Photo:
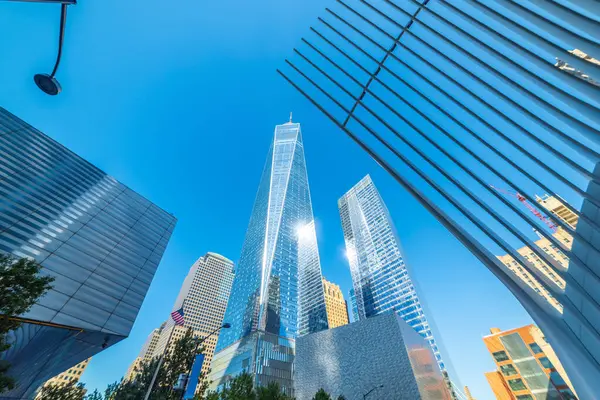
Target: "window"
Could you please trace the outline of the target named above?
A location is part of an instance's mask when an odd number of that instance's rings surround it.
[[[542,350],[537,343],[531,343],[529,345],[531,349],[534,353],[535,354],[539,354],[544,352]]]
[[[528,394],[524,394],[526,395],[518,395],[516,396],[517,400],[534,400],[532,396]]]
[[[561,394],[565,400],[578,400],[570,389],[565,389],[560,391]]]
[[[548,359],[547,357],[542,357],[538,359],[544,368],[554,368],[552,364]]]
[[[502,375],[508,376],[517,374],[517,372],[513,365],[511,364],[506,364],[508,365],[504,365],[500,366],[501,372],[504,374]]]
[[[551,372],[550,377],[553,383],[557,386],[567,385],[566,384],[566,383],[558,372]]]
[[[511,388],[513,391],[526,390],[527,388],[523,382],[522,379],[518,378],[516,379],[514,379],[508,380],[508,383]]]
[[[494,358],[497,362],[500,362],[505,361],[510,359],[505,351],[497,351],[499,352],[495,352],[492,354]]]

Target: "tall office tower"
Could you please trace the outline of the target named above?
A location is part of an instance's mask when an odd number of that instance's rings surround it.
[[[345,325],[349,323],[348,307],[340,288],[337,284],[330,282],[323,278],[323,282],[328,324],[330,329],[340,326]]]
[[[507,254],[508,255],[498,256],[499,260],[520,279],[546,300],[552,306],[561,313],[563,312],[563,306],[557,298],[532,274],[526,270],[511,256]],[[566,270],[569,268],[569,258],[564,250],[571,250],[573,243],[573,236],[568,232],[560,227],[557,227],[555,232],[551,234],[565,249],[562,250],[547,238],[541,235],[540,239],[534,242],[537,248],[547,254],[560,266]],[[566,286],[565,280],[560,277],[560,272],[554,267],[535,254],[530,247],[526,246],[516,250],[519,254],[532,263],[535,268],[558,287],[564,290]],[[553,214],[574,229],[577,225],[579,217],[565,206],[558,198],[546,195],[542,197],[536,196],[536,201]]]
[[[555,67],[568,73],[593,85],[600,87],[600,82],[592,78],[587,74],[583,71],[571,65],[567,62],[556,57]],[[592,64],[600,66],[600,60],[594,58],[585,53],[577,49],[569,50],[569,53],[587,61]]]
[[[202,368],[202,373],[208,373],[214,353],[219,333],[219,329],[225,321],[223,320],[234,278],[234,262],[216,253],[208,252],[193,264],[186,277],[173,307],[173,311],[184,308],[184,326],[176,326],[174,320],[170,317],[162,331],[154,352],[154,356],[160,356],[164,350],[172,330],[176,329],[171,339],[170,347],[174,347],[175,342],[184,335],[187,329],[192,329],[195,336],[206,339],[203,343],[204,349],[204,360]]]
[[[359,319],[367,318],[390,311],[396,312],[411,326],[428,341],[442,371],[445,367],[417,293],[402,255],[400,244],[387,208],[369,175],[367,175],[338,200],[338,204],[345,240],[347,257],[349,262]]]
[[[125,375],[124,380],[133,380],[137,376],[138,370],[142,365],[142,364],[150,362],[154,357],[155,350],[159,340],[162,331],[166,323],[165,321],[161,326],[161,327],[153,330],[152,332],[147,338],[138,355],[135,360],[131,363]]]
[[[556,197],[547,195],[541,196],[543,197],[536,196],[536,201],[545,208],[551,212],[572,228],[575,229],[579,218],[578,215],[571,210],[561,201]]]
[[[40,391],[44,386],[55,385],[63,385],[68,384],[72,382],[76,383],[80,381],[81,376],[87,367],[91,358],[89,358],[74,366],[54,377],[46,381],[39,389]],[[36,399],[43,400],[40,393],[36,394]]]
[[[255,376],[255,385],[261,386],[275,380],[287,392],[291,394],[293,390],[292,379],[294,351],[294,339],[300,335],[327,329],[327,318],[318,250],[300,124],[290,122],[276,126],[273,140],[262,175],[250,220],[225,317],[232,327],[222,332],[217,345],[217,353],[213,360],[211,377],[213,389],[217,389],[232,377],[245,370]]]
[[[533,325],[528,325],[520,328],[503,331],[497,328],[490,329],[491,334],[482,338],[496,364],[497,370],[485,374],[494,393],[498,399],[556,399],[573,400],[577,399],[576,395],[568,378],[560,362],[539,328]]]
[[[502,263],[520,279],[542,297],[559,312],[563,313],[563,306],[557,298],[547,289],[546,289],[536,277],[521,266],[516,261],[512,256],[507,254],[502,256],[496,256]],[[543,260],[531,250],[531,248],[526,246],[517,250],[518,253],[533,264],[533,266],[559,287],[564,290],[566,285],[564,280],[554,268]],[[534,242],[536,246],[552,257],[558,264],[565,268],[568,268],[569,260],[566,254],[546,238],[542,238]],[[564,231],[559,230],[553,235],[558,238],[569,239],[564,237]]]
[[[7,341],[13,345],[0,356],[11,364],[8,373],[16,379],[18,387],[2,396],[9,398],[30,397],[43,382],[127,337],[132,327],[176,223],[174,217],[28,124],[0,108],[0,171],[0,251],[20,257],[30,257],[42,264],[41,274],[54,277],[53,288],[24,315],[22,326],[9,334]]]

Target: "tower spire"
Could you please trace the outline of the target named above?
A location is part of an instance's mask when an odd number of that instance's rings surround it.
[[[290,123],[292,123],[292,112],[290,112],[289,124]]]

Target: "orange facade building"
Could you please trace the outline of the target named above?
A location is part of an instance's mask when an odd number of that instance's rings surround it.
[[[495,395],[498,400],[544,400],[549,399],[571,400],[578,399],[558,359],[545,340],[539,328],[533,325],[528,325],[524,327],[503,331],[497,328],[491,328],[491,334],[483,338],[485,344],[496,364],[498,370],[486,373],[486,377]]]

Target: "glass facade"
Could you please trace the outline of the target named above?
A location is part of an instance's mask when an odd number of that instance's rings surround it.
[[[350,267],[358,317],[362,319],[392,311],[397,313],[429,343],[441,369],[446,370],[422,305],[403,259],[399,241],[387,209],[371,178],[367,175],[339,200],[338,204],[346,246],[346,252]]]
[[[53,288],[23,317],[26,323],[7,337],[13,346],[0,356],[11,363],[9,373],[17,379],[18,387],[4,396],[8,398],[27,397],[44,381],[128,336],[176,223],[174,217],[18,118],[0,107],[0,251],[20,257],[34,258],[42,265],[42,274],[54,277]]]
[[[278,337],[287,343],[276,345],[294,349],[289,343],[298,336],[328,328],[320,265],[300,124],[290,122],[276,127],[274,138],[265,164],[238,266],[224,320],[233,324],[230,329],[222,331],[217,345],[211,378],[215,387],[226,382],[227,377],[236,375],[241,372],[242,360],[239,355],[240,341],[254,332]],[[261,363],[251,363],[258,384],[265,381],[271,370],[257,368]],[[289,381],[272,376],[283,386],[289,386]],[[261,349],[252,349],[260,354]],[[228,365],[218,369],[217,365]],[[252,343],[263,343],[259,340]]]
[[[499,339],[513,361],[515,367],[521,378],[508,380],[509,385],[513,391],[528,390],[538,399],[542,400],[551,399],[559,399],[560,397],[558,390],[555,386],[567,386],[557,372],[551,372],[550,377],[546,373],[534,355],[544,353],[537,343],[526,344],[521,335],[517,332],[506,335],[500,336]]]
[[[353,323],[359,320],[358,311],[358,307],[355,294],[353,288],[351,288],[349,292],[350,301],[352,314],[353,319]]]

